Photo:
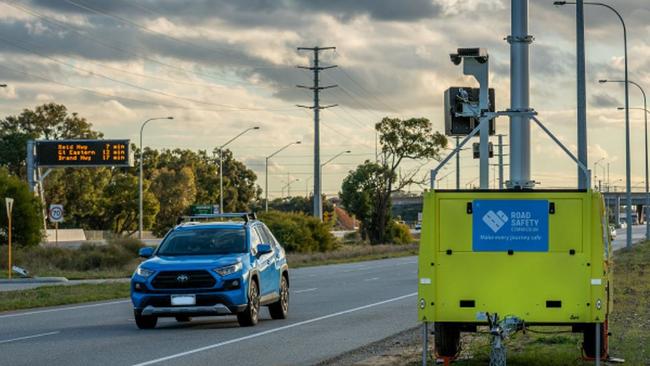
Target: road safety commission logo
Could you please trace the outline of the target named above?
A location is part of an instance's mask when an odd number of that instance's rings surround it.
[[[548,251],[549,233],[549,201],[540,199],[480,199],[472,201],[472,251],[514,251],[543,252]]]
[[[499,210],[495,213],[493,210],[489,210],[482,218],[483,222],[496,234],[508,221],[508,217],[503,211]]]

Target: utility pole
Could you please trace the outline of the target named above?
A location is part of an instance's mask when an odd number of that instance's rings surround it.
[[[313,91],[313,106],[299,105],[296,106],[314,110],[314,189],[313,215],[322,221],[322,204],[320,168],[320,139],[319,116],[320,110],[336,106],[336,104],[325,106],[320,106],[319,94],[320,90],[336,87],[337,85],[320,86],[319,81],[319,75],[320,71],[336,67],[336,65],[324,66],[319,66],[319,52],[326,50],[335,50],[335,47],[297,47],[298,51],[313,51],[313,66],[298,66],[298,68],[307,69],[313,71],[313,86],[296,85],[300,88],[309,89]]]

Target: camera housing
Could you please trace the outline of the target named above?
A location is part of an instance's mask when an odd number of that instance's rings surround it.
[[[471,116],[464,115],[464,116],[459,115],[465,113],[463,106],[465,104],[478,110],[479,104],[479,88],[463,87],[451,87],[445,91],[444,96],[445,120],[445,134],[448,136],[467,136],[474,128],[478,126],[479,122],[478,118]],[[489,112],[495,112],[495,92],[493,88],[489,88]],[[493,118],[489,123],[489,135],[495,135],[495,123]],[[480,131],[477,135],[480,136]]]

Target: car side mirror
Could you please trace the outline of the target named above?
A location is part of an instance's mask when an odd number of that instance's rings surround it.
[[[149,247],[142,247],[144,248],[140,248],[138,253],[139,255],[139,257],[145,258],[149,258],[153,255],[154,249],[155,248]]]
[[[262,255],[272,253],[273,249],[272,249],[271,245],[267,244],[258,244],[257,247],[257,255]]]

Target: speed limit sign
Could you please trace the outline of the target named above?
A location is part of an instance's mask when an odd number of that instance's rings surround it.
[[[63,222],[64,210],[63,205],[57,204],[51,204],[49,208],[49,220],[54,223],[56,223]]]

